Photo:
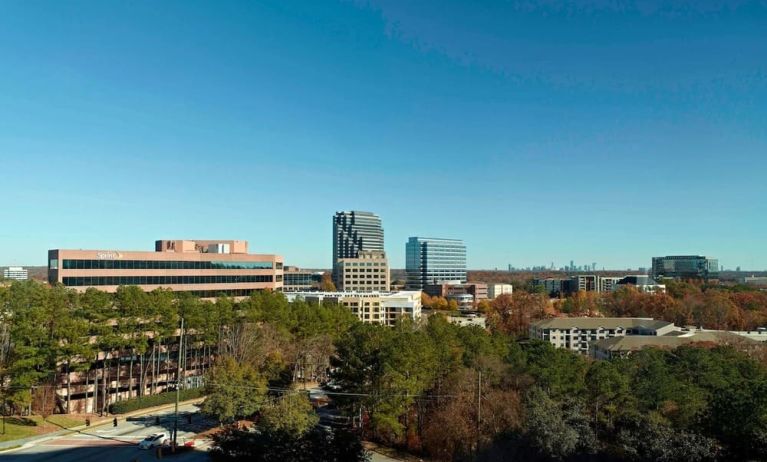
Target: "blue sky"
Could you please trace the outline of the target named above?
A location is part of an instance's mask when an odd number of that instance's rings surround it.
[[[195,1],[67,2],[0,1],[0,264],[44,265],[48,248],[152,249],[155,238],[247,239],[252,251],[283,254],[287,263],[307,267],[330,267],[332,214],[337,210],[371,210],[383,217],[388,252],[394,267],[404,267],[404,243],[410,235],[462,238],[467,242],[470,268],[595,262],[609,268],[649,266],[652,255],[697,253],[715,256],[727,267],[767,269],[767,3],[734,1],[456,2]]]

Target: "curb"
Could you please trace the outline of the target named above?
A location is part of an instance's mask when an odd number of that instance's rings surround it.
[[[10,440],[0,443],[0,453],[9,453],[19,449],[26,448],[34,444],[54,439],[71,434],[80,432],[85,429],[103,426],[112,423],[114,418],[126,419],[132,417],[140,416],[175,407],[175,403],[168,404],[142,409],[124,414],[113,415],[112,417],[101,418],[101,420],[93,421],[90,426],[81,425],[66,429],[62,429],[54,432],[34,437],[30,437]],[[201,403],[205,397],[179,402],[179,406],[184,405]]]

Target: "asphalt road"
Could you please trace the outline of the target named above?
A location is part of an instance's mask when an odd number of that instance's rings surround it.
[[[170,437],[174,425],[173,410],[165,410],[154,414],[135,417],[131,422],[118,417],[118,426],[104,425],[39,442],[29,444],[21,448],[0,453],[0,458],[5,462],[118,462],[157,461],[155,450],[138,450],[138,442],[149,434],[163,432]],[[211,427],[216,424],[196,413],[199,409],[194,405],[182,405],[180,409],[178,440],[180,445],[186,439]],[[199,448],[193,452],[171,456],[166,454],[163,459],[185,461],[208,461],[208,456],[205,448]],[[186,419],[189,413],[194,413],[190,425]],[[160,416],[160,425],[156,424],[156,416]]]

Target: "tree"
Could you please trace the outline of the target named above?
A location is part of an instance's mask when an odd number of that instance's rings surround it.
[[[282,396],[273,401],[262,408],[258,424],[259,428],[266,429],[273,432],[284,432],[299,438],[318,423],[319,419],[317,414],[314,410],[306,395],[295,393],[290,393]]]
[[[320,284],[320,290],[322,291],[333,292],[337,291],[336,286],[332,280],[330,272],[324,272]]]
[[[230,422],[237,418],[242,418],[250,416],[261,409],[265,401],[266,387],[266,381],[257,371],[247,364],[240,364],[230,357],[224,357],[210,370],[206,379],[206,391],[207,397],[202,404],[202,412],[217,419],[221,423]]]

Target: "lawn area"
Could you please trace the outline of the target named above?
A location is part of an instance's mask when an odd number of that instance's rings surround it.
[[[65,415],[50,415],[46,421],[44,426],[42,416],[24,416],[26,417],[13,416],[5,418],[5,432],[3,433],[2,421],[0,421],[0,442],[23,438],[61,430],[63,428],[70,428],[84,423],[83,419]]]

